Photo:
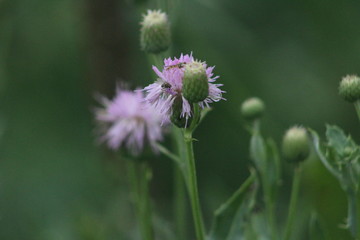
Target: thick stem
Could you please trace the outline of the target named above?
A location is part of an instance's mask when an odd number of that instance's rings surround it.
[[[354,238],[357,239],[358,235],[358,228],[357,230],[358,225],[358,221],[357,204],[357,200],[356,193],[353,191],[350,192],[349,191],[347,195],[348,199],[348,226],[351,233]]]
[[[188,190],[190,198],[195,228],[196,234],[196,240],[205,240],[205,232],[201,210],[200,206],[198,190],[197,184],[196,169],[194,154],[193,149],[193,143],[192,132],[196,127],[200,112],[198,104],[194,104],[194,114],[192,122],[189,128],[184,131],[184,137],[186,153],[187,181]]]
[[[138,219],[141,235],[143,240],[154,240],[154,234],[152,225],[152,221],[150,205],[150,201],[148,184],[151,177],[151,173],[149,168],[145,162],[141,164],[135,160],[129,160],[127,161],[129,179],[131,186],[131,190],[136,211],[137,221]]]
[[[173,204],[174,208],[174,218],[176,230],[176,235],[178,240],[185,240],[187,231],[186,230],[186,189],[185,185],[183,172],[183,168],[178,166],[179,164],[173,164],[174,178],[174,200]],[[177,151],[176,152],[180,159],[182,165],[185,158],[184,145],[180,129],[173,127],[172,132],[174,147]]]
[[[185,142],[187,158],[188,184],[188,189],[191,202],[194,223],[196,232],[197,240],[204,240],[205,236],[204,231],[204,227],[202,217],[199,200],[198,190],[197,186],[196,171],[195,161],[193,151],[192,137],[192,133],[190,132],[186,132],[184,136],[185,138]]]
[[[285,240],[289,240],[291,236],[292,230],[293,225],[296,213],[297,202],[299,193],[300,186],[301,172],[301,166],[300,164],[295,168],[294,172],[294,176],[293,179],[290,201],[288,212],[288,216],[285,230],[284,239]]]
[[[358,100],[354,102],[355,109],[357,113],[357,115],[360,121],[360,100]]]

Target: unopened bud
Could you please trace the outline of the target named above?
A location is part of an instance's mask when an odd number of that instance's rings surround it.
[[[358,76],[354,75],[346,75],[341,81],[339,87],[339,95],[345,100],[349,102],[354,102],[358,100],[360,100],[360,79]]]
[[[140,42],[142,50],[151,53],[157,54],[168,49],[171,43],[171,39],[170,26],[167,15],[159,10],[156,11],[148,10],[147,14],[143,16],[143,20],[141,23],[142,26],[140,32]]]
[[[204,100],[208,97],[209,93],[209,85],[205,67],[203,63],[196,61],[186,64],[184,72],[183,83],[182,90],[184,98],[188,100],[191,103],[195,103],[200,102]]]
[[[306,129],[302,127],[299,126],[295,126],[289,129],[288,129],[284,136],[282,144],[282,148],[283,154],[286,159],[291,162],[300,162],[306,159],[309,155],[310,151],[309,140]]]
[[[245,100],[241,106],[241,113],[244,117],[245,118],[250,120],[254,120],[261,117],[263,113],[265,110],[265,105],[262,100],[256,97],[255,97]]]

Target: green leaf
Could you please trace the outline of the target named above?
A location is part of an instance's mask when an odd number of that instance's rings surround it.
[[[202,109],[200,118],[200,122],[198,123],[201,123],[205,117],[206,117],[208,113],[212,111],[212,108],[208,107],[206,107]]]
[[[247,198],[248,194],[247,194],[250,188],[256,180],[256,173],[251,170],[251,174],[235,193],[224,203],[215,211],[213,225],[207,240],[219,240],[242,239],[243,232],[242,230],[244,226],[245,218],[246,214],[249,210],[249,201],[253,199]],[[236,236],[239,238],[228,238]]]
[[[325,229],[322,224],[317,214],[315,212],[311,214],[309,224],[309,240],[324,240],[328,239],[326,234]]]
[[[250,225],[247,229],[246,234],[246,239],[249,240],[255,239],[258,240],[267,240],[271,239],[270,235],[269,234],[269,230],[267,222],[267,219],[265,211],[261,210],[256,210],[258,211],[253,211],[250,217]]]
[[[264,140],[260,134],[261,133],[256,132],[252,135],[250,143],[250,157],[252,158],[255,163],[256,167],[261,174],[263,176],[267,169],[267,148]]]
[[[325,154],[321,148],[321,146],[320,139],[318,135],[314,130],[310,129],[309,130],[315,150],[320,160],[323,164],[328,170],[331,173],[337,178],[341,181],[342,178],[340,172],[335,168],[334,167],[325,155]]]
[[[276,144],[274,140],[270,138],[268,138],[266,144],[267,142],[267,154],[268,158],[267,163],[268,167],[267,171],[266,171],[268,175],[267,180],[270,181],[271,185],[275,187],[279,185],[281,178],[281,163],[278,149]]]
[[[337,126],[333,125],[334,126],[328,125],[326,127],[326,135],[328,142],[329,146],[333,147],[339,157],[343,157],[345,156],[352,155],[353,152],[358,150],[358,146],[356,144],[352,139],[350,136],[346,136],[343,130]]]

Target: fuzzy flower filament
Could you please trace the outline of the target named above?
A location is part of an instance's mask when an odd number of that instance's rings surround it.
[[[133,155],[139,155],[143,150],[147,142],[154,151],[157,151],[156,142],[162,140],[163,136],[161,125],[162,118],[158,112],[151,105],[144,101],[144,97],[142,91],[135,91],[135,92],[118,88],[115,96],[112,100],[102,97],[100,101],[103,107],[96,110],[96,119],[101,127],[102,133],[100,140],[107,143],[108,147],[115,150],[124,147]]]

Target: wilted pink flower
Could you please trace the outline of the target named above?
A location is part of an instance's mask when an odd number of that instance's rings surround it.
[[[124,146],[132,155],[138,155],[143,149],[146,141],[156,152],[156,142],[162,140],[161,117],[159,113],[151,105],[144,101],[144,97],[142,91],[134,91],[124,90],[118,87],[114,99],[110,100],[104,97],[100,99],[101,103],[104,107],[96,110],[96,119],[103,128],[101,141],[105,141],[110,148],[115,150]]]
[[[183,97],[182,90],[184,71],[184,66],[189,63],[194,62],[195,60],[192,55],[182,55],[178,58],[173,59],[169,58],[164,60],[164,66],[161,72],[157,67],[153,66],[153,69],[159,78],[157,81],[144,88],[144,90],[147,94],[145,100],[159,110],[161,114],[168,116],[172,114],[172,107],[175,99],[180,98],[182,99],[182,109],[180,117],[188,119],[192,115],[190,103]],[[203,63],[208,79],[209,89],[209,93],[206,99],[198,103],[201,108],[208,107],[210,103],[219,101],[223,99],[222,94],[225,92],[218,88],[223,84],[214,84],[215,80],[220,76],[214,76],[213,71],[214,67],[207,67],[206,63]]]

